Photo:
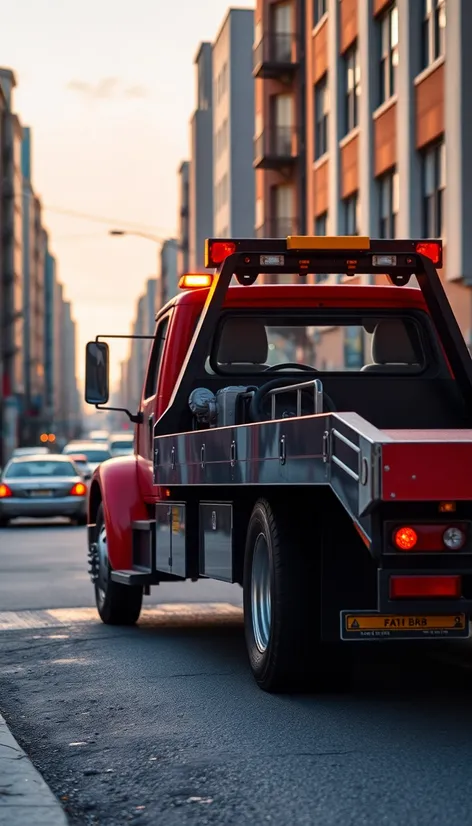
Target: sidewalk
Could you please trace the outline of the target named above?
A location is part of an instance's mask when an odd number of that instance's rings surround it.
[[[19,745],[15,740],[9,730],[4,719],[0,713],[0,826],[67,826],[67,819],[59,802]]]

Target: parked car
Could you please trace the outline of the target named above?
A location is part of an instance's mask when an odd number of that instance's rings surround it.
[[[19,447],[14,449],[12,453],[12,457],[30,456],[37,455],[46,455],[50,454],[50,449],[46,446],[33,446],[31,447]]]
[[[88,464],[92,472],[104,461],[112,457],[110,450],[107,443],[89,442],[76,442],[67,444],[63,450],[63,455],[82,454],[86,456]]]
[[[80,524],[86,524],[87,485],[80,475],[78,469],[67,456],[60,455],[42,456],[13,457],[7,464],[0,479],[0,526],[4,527],[8,525],[10,520],[20,517],[51,518],[60,516],[69,518]]]
[[[130,454],[134,454],[134,433],[119,433],[111,434],[108,444],[113,457]]]

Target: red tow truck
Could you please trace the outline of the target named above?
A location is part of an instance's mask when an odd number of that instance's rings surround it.
[[[294,690],[312,680],[337,675],[346,656],[362,642],[468,638],[472,601],[472,360],[437,274],[443,263],[441,240],[372,240],[360,237],[291,237],[284,239],[209,239],[206,243],[206,272],[182,277],[180,293],[158,312],[139,412],[127,414],[136,423],[135,454],[105,461],[94,473],[90,488],[88,539],[90,570],[101,620],[111,624],[133,624],[138,620],[144,593],[161,582],[209,578],[242,585],[247,649],[255,681],[266,691]],[[108,402],[108,336],[99,336],[86,347],[86,401],[101,409]],[[314,275],[340,274],[322,281]]]

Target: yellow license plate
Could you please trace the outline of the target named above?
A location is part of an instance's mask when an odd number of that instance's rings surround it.
[[[341,636],[343,640],[353,639],[412,638],[465,637],[469,637],[469,620],[465,614],[449,615],[384,615],[367,612],[345,612],[341,613]]]

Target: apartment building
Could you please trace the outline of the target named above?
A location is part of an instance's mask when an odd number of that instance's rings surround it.
[[[189,187],[190,165],[190,161],[183,161],[178,170],[178,244],[177,271],[179,276],[183,274],[189,270],[189,220],[190,204]]]
[[[213,131],[212,108],[212,44],[204,41],[199,47],[195,58],[196,96],[196,107],[190,122],[190,154],[189,179],[189,270],[199,271],[204,265],[204,240],[213,233],[213,144],[212,135]]]
[[[469,150],[472,137],[472,122],[469,115],[472,102],[472,54],[467,42],[472,26],[472,3],[468,0],[292,0],[285,2],[258,0],[256,10],[256,37],[254,51],[254,72],[256,79],[256,147],[255,156],[257,213],[256,230],[262,235],[288,235],[287,231],[270,232],[272,217],[281,215],[282,198],[293,211],[305,188],[304,220],[291,222],[292,230],[316,234],[365,234],[374,237],[442,237],[445,243],[444,285],[468,343],[472,341],[471,261],[472,161]],[[291,144],[273,146],[279,123],[293,123]],[[283,30],[291,48],[284,53],[275,52]],[[258,138],[264,149],[257,150]]]
[[[252,51],[254,31],[254,13],[252,9],[230,8],[227,13],[213,44],[213,235],[221,237],[233,236],[252,237],[254,233],[254,207],[255,195],[254,174],[252,166],[254,119],[254,82],[252,76]]]
[[[178,272],[179,250],[179,242],[175,239],[167,239],[162,245],[160,255],[160,273],[158,281],[157,304],[155,304],[155,310],[157,311],[169,301],[172,297],[176,295],[178,290]],[[153,330],[154,328],[154,317],[153,319]]]
[[[16,85],[14,73],[8,69],[0,69],[0,82],[6,102],[3,129],[3,263],[3,316],[2,320],[3,344],[3,396],[11,399],[13,410],[24,390],[22,357],[23,331],[22,247],[22,182],[21,159],[22,128],[19,119],[13,109],[13,91]]]

